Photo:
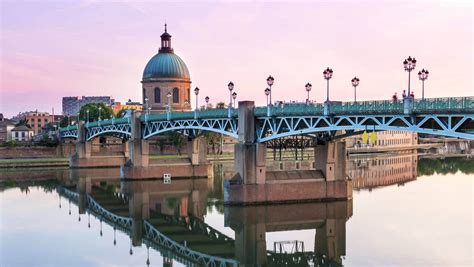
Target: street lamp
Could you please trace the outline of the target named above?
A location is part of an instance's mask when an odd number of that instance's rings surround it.
[[[234,84],[231,80],[231,82],[229,82],[228,87],[230,95],[229,109],[230,108],[232,107],[232,92],[234,88]]]
[[[186,99],[184,102],[184,107],[186,110],[189,104],[189,101]]]
[[[237,95],[237,93],[235,92],[232,93],[233,103],[233,107],[235,107],[235,102]]]
[[[360,79],[356,77],[354,77],[351,81],[352,85],[354,88],[354,102],[356,102],[356,88],[359,84]]]
[[[428,78],[429,74],[428,70],[422,69],[422,70],[418,72],[418,76],[419,78],[422,82],[422,98],[424,101],[424,81]]]
[[[87,122],[88,124],[89,122],[89,112],[90,112],[88,108],[86,111],[86,113],[87,117],[86,115],[87,119],[86,118]]]
[[[144,100],[145,104],[144,102],[146,112],[148,109],[148,97],[145,97]]]
[[[333,70],[328,67],[327,69],[323,71],[324,79],[328,80],[327,81],[327,97],[326,102],[329,102],[329,81],[332,77],[333,73]]]
[[[267,105],[269,105],[269,96],[271,92],[272,91],[268,88],[267,87],[264,91],[266,96],[267,96]]]
[[[270,87],[266,89],[269,89],[269,100],[270,106],[272,102],[271,93],[271,89],[274,82],[274,78],[270,75],[267,79],[267,85]]]
[[[209,96],[207,96],[205,97],[206,107],[205,106],[206,110],[208,108],[208,104],[210,99]]]
[[[199,109],[198,108],[198,99],[199,89],[197,86],[194,90],[194,92],[196,96],[196,106],[195,110]]]
[[[101,111],[102,107],[100,107],[98,108],[99,112],[99,116],[98,119],[100,122],[101,118]]]
[[[411,71],[415,69],[416,65],[416,59],[409,56],[408,58],[403,61],[404,69],[404,70],[408,72],[408,96],[410,96],[411,95],[410,90],[410,75]]]
[[[171,92],[168,92],[167,94],[168,108],[168,112],[171,112]]]
[[[305,89],[307,92],[307,103],[309,103],[309,94],[312,88],[312,86],[309,82],[305,85]]]

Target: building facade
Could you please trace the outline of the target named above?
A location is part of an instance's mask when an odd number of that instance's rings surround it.
[[[364,138],[363,134],[359,135],[351,136],[346,138],[346,146],[349,148],[378,147],[383,147],[400,148],[413,146],[418,144],[418,134],[414,132],[400,131],[386,131],[372,132],[368,131],[366,137]],[[370,136],[375,134],[375,137]]]
[[[31,140],[33,136],[34,133],[32,129],[24,125],[20,125],[22,126],[17,126],[12,129],[11,132],[12,136],[12,140],[20,142],[26,142]]]
[[[47,112],[30,111],[28,112],[23,112],[16,116],[18,120],[26,120],[27,125],[28,124],[35,135],[40,133],[42,132],[42,128],[49,123],[53,123],[54,125],[55,121],[56,123],[55,116]]]
[[[108,106],[112,106],[113,102],[114,104],[114,99],[113,99],[109,96],[83,96],[80,98],[77,96],[70,96],[68,97],[63,97],[62,100],[62,111],[63,115],[70,116],[74,116],[78,114],[80,110],[81,107],[87,104],[92,103],[103,103]]]
[[[4,117],[2,113],[0,113],[0,142],[3,142],[12,140],[11,130],[15,127],[15,122]]]
[[[171,109],[176,111],[191,110],[190,99],[190,92],[191,84],[190,75],[187,66],[179,56],[175,54],[171,44],[171,36],[168,32],[165,23],[165,31],[161,36],[161,46],[157,54],[152,57],[147,64],[144,70],[142,80],[142,90],[144,109],[150,108],[152,113],[158,113],[166,111],[170,101]]]
[[[122,105],[122,103],[120,102],[114,102],[112,106],[112,109],[115,114],[116,114],[122,110],[141,110],[143,109],[143,105],[139,102],[134,102],[130,99]]]

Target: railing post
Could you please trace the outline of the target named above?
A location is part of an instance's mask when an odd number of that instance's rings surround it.
[[[412,102],[413,102],[411,97],[409,96],[408,96],[403,99],[403,106],[404,114],[406,114],[407,115],[412,113]]]
[[[324,103],[324,110],[323,112],[324,116],[329,116],[330,114],[330,103],[331,102],[327,101],[325,102]]]

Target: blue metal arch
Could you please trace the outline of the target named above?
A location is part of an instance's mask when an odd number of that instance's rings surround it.
[[[278,117],[273,118],[269,117],[257,118],[256,134],[257,142],[262,143],[275,139],[289,136],[325,132],[343,130],[364,130],[364,129],[377,131],[392,130],[429,134],[474,140],[474,130],[472,132],[461,132],[460,126],[469,120],[474,120],[474,114],[462,115],[453,114],[447,115],[431,115],[421,115],[409,118],[403,115],[377,115],[355,116],[340,116],[331,118],[326,116]],[[440,129],[422,127],[430,118],[434,121]],[[398,120],[402,121],[407,126],[396,126],[391,124]],[[462,117],[462,119],[453,124],[452,117]],[[377,124],[364,125],[369,119]],[[323,121],[327,125],[323,127],[318,127],[319,122]],[[443,122],[440,118],[448,118],[448,122]],[[339,125],[343,120],[349,125]],[[415,118],[421,119],[416,123]],[[306,127],[299,126],[304,124]]]
[[[124,136],[131,137],[131,133],[130,132],[115,130],[108,130],[104,131],[98,132],[92,135],[87,135],[87,139],[85,140],[89,141],[95,138],[95,137],[107,135],[112,134],[120,134]]]
[[[224,135],[229,136],[236,138],[238,137],[237,126],[237,119],[233,118],[217,118],[215,119],[202,119],[204,120],[196,119],[186,120],[164,121],[155,121],[145,122],[144,128],[142,134],[143,139],[148,139],[152,137],[166,132],[175,131],[181,131],[194,130],[219,133]]]

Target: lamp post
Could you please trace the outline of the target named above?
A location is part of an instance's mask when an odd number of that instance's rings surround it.
[[[309,94],[312,88],[312,86],[309,82],[305,85],[305,89],[307,92],[307,103],[309,104],[310,99]]]
[[[324,80],[325,78],[327,81],[327,97],[326,102],[329,102],[329,81],[332,77],[333,73],[333,70],[328,67],[327,69],[323,71]]]
[[[356,102],[356,88],[359,84],[360,79],[356,77],[354,77],[351,81],[352,85],[354,88],[354,102]]]
[[[99,112],[98,120],[100,121],[101,119],[101,111],[102,107],[100,107],[98,108]]]
[[[232,92],[234,88],[234,84],[231,80],[231,82],[229,82],[228,86],[230,97],[229,108],[232,107]]]
[[[235,107],[235,103],[237,95],[236,91],[235,93],[234,91],[232,94],[233,103],[233,107]]]
[[[187,111],[188,104],[189,106],[189,101],[186,99],[184,102],[184,107]]]
[[[144,100],[145,111],[149,110],[148,109],[148,97],[145,97]]]
[[[270,116],[271,114],[271,102],[269,102],[269,97],[271,94],[271,89],[267,88],[264,91],[267,98],[267,116]]]
[[[267,87],[264,91],[267,98],[266,101],[267,107],[269,105],[269,101],[270,89],[268,88]]]
[[[404,70],[408,72],[408,92],[407,96],[410,97],[411,93],[410,92],[410,75],[411,71],[415,69],[416,65],[416,60],[415,58],[411,58],[411,56],[408,57],[408,58],[403,61],[404,69]]]
[[[274,78],[270,75],[267,79],[267,85],[269,86],[268,90],[269,88],[269,103],[271,106],[272,101],[271,94],[271,89],[274,82]]]
[[[199,90],[200,90],[197,86],[194,90],[194,92],[196,96],[196,106],[195,110],[198,110],[198,98]]]
[[[207,96],[205,97],[206,107],[205,106],[206,110],[208,108],[208,104],[210,99],[209,96]]]
[[[426,79],[428,79],[429,74],[428,70],[422,69],[422,70],[418,72],[418,76],[419,78],[422,82],[422,100],[424,100],[424,83]]]
[[[87,121],[86,119],[88,125],[89,121],[89,112],[90,112],[88,108],[86,111],[86,115]]]
[[[170,120],[171,112],[171,92],[168,92],[167,95],[167,106],[168,104],[167,111],[167,120]]]

